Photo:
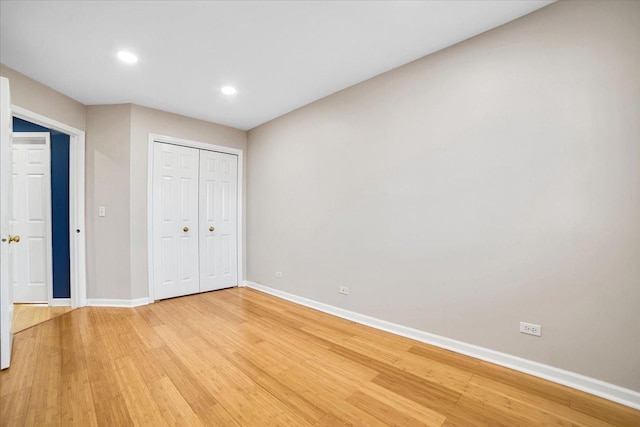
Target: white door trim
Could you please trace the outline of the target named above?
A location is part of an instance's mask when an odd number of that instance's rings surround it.
[[[243,150],[234,148],[211,144],[180,138],[155,134],[150,133],[148,139],[147,184],[147,229],[148,263],[148,276],[149,302],[154,302],[153,257],[153,176],[154,142],[168,143],[181,146],[206,150],[230,154],[238,156],[237,215],[237,272],[238,287],[244,281],[243,270],[243,175]]]
[[[51,180],[51,160],[50,149],[51,145],[50,134],[47,132],[17,132],[13,131],[13,146],[15,147],[22,140],[27,140],[40,139],[44,140],[44,145],[47,152],[47,161],[45,167],[46,171],[45,176],[46,200],[45,201],[45,233],[47,257],[46,261],[47,287],[47,299],[49,305],[53,305],[53,273],[52,258],[53,252],[52,229],[52,203]],[[21,144],[29,144],[24,142]]]
[[[69,224],[70,256],[70,299],[72,308],[86,306],[86,257],[85,226],[85,132],[78,129],[12,104],[11,109],[14,116],[45,127],[68,134],[70,138],[70,165],[69,188]]]

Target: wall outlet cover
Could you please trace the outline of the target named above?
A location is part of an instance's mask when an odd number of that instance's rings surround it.
[[[541,335],[541,325],[534,324],[525,322],[520,322],[520,332],[522,333],[540,337]]]

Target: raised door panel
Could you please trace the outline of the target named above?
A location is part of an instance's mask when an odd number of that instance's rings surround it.
[[[154,149],[153,203],[154,255],[154,299],[168,298],[199,292],[198,227],[198,184],[199,150],[156,142]]]
[[[237,160],[237,156],[233,155],[202,150],[200,156],[200,264],[201,268],[200,275],[201,291],[207,291],[237,286]]]

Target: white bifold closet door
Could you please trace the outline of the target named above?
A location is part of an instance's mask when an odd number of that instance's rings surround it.
[[[237,166],[238,157],[230,154],[201,150],[200,157],[200,291],[208,291],[237,286]]]
[[[153,249],[154,299],[161,299],[237,286],[237,232],[238,156],[163,143],[155,143],[154,152],[153,202]]]
[[[198,186],[199,150],[175,145],[158,143],[154,150],[153,208],[154,226],[154,299],[160,299],[196,293],[200,290],[199,282],[198,211]]]

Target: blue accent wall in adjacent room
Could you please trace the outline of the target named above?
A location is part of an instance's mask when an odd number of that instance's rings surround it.
[[[70,136],[18,118],[13,118],[13,132],[49,132],[51,143],[51,175],[52,237],[53,251],[52,255],[53,273],[53,298],[70,298],[70,254],[69,231],[69,162]]]

